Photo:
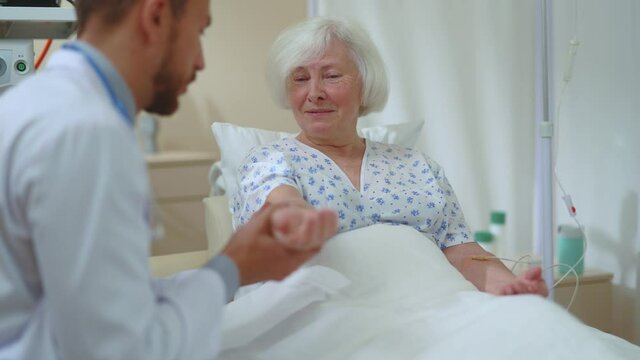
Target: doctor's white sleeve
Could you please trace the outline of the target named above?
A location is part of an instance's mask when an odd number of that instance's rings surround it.
[[[218,351],[222,307],[227,297],[224,280],[216,271],[206,267],[181,274],[169,279],[155,280],[151,278],[148,263],[150,230],[147,222],[149,187],[145,164],[138,151],[133,132],[118,119],[108,118],[103,120],[93,119],[59,126],[59,133],[48,134],[45,139],[35,137],[42,131],[28,131],[20,145],[24,148],[20,169],[14,183],[19,184],[25,206],[24,212],[31,227],[34,250],[41,276],[44,304],[50,333],[60,359],[125,359],[129,360],[176,359],[213,359]],[[52,121],[67,121],[54,117]]]

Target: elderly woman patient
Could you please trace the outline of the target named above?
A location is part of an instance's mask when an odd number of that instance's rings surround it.
[[[383,108],[388,98],[388,83],[383,62],[372,41],[362,29],[347,21],[325,18],[313,18],[284,31],[273,45],[269,56],[268,71],[269,81],[277,101],[285,108],[290,108],[301,131],[295,138],[286,138],[252,150],[238,171],[238,192],[235,196],[233,210],[236,224],[243,224],[266,202],[299,204],[301,214],[310,209],[324,207],[332,208],[338,212],[340,232],[380,223],[408,225],[423,233],[426,241],[433,241],[440,247],[450,263],[480,290],[500,295],[531,293],[546,295],[547,290],[538,267],[516,278],[499,260],[477,261],[471,258],[476,255],[492,256],[475,243],[452,188],[439,165],[420,151],[410,148],[367,141],[357,135],[356,126],[359,117]]]

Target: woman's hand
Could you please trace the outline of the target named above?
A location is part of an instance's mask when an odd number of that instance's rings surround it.
[[[328,210],[317,210],[284,204],[275,205],[267,204],[262,209],[255,213],[249,221],[238,228],[229,241],[223,252],[235,262],[239,272],[241,286],[267,280],[280,280],[284,278],[317,253],[326,240],[335,234],[337,223],[335,212]]]
[[[518,276],[510,282],[502,286],[497,289],[496,295],[506,295],[529,294],[536,294],[545,297],[548,295],[548,290],[543,278],[542,277],[542,270],[540,267],[536,267]]]
[[[287,185],[282,185],[273,189],[267,198],[267,202],[278,207],[271,217],[271,224],[274,236],[277,241],[284,246],[290,249],[300,251],[318,250],[328,238],[332,237],[337,232],[337,216],[334,210],[326,209],[315,209],[303,198],[298,189]]]
[[[540,267],[536,267],[517,277],[498,259],[492,254],[483,250],[477,243],[473,242],[464,244],[452,246],[442,250],[452,265],[458,269],[466,279],[472,283],[480,290],[496,295],[535,294],[543,296],[548,296],[548,291],[546,285],[542,277],[542,271]]]
[[[320,248],[328,238],[332,237],[336,233],[337,227],[337,218],[336,214],[333,210],[325,209],[316,210],[308,206],[303,206],[290,205],[279,208],[272,214],[271,221],[274,236],[280,243],[289,248],[302,251],[308,251]]]

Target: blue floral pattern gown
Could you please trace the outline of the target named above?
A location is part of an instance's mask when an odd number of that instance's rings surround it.
[[[335,162],[321,152],[293,138],[286,138],[253,149],[237,171],[238,191],[233,196],[232,212],[235,226],[243,224],[261,207],[272,190],[281,185],[291,186],[298,190],[305,200],[315,208],[331,208],[337,212],[339,221],[339,233],[378,223],[411,226],[433,241],[442,249],[454,245],[472,242],[470,231],[452,188],[439,165],[421,152],[411,148],[367,141],[361,169],[360,189],[356,189],[346,175]]]

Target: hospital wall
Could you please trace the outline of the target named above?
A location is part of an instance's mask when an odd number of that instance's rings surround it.
[[[210,129],[212,122],[228,122],[248,126],[282,130],[296,130],[296,125],[291,112],[278,108],[273,101],[266,84],[265,66],[268,49],[282,29],[305,18],[306,14],[306,2],[302,0],[272,0],[266,1],[244,0],[211,0],[212,26],[207,30],[203,39],[206,67],[198,76],[197,80],[180,100],[180,109],[172,116],[161,120],[159,145],[162,150],[204,150],[219,153]]]

